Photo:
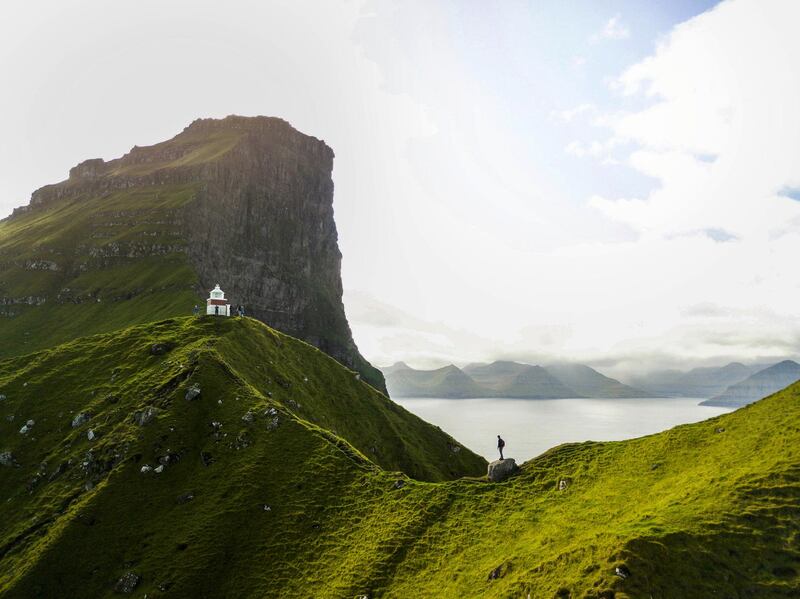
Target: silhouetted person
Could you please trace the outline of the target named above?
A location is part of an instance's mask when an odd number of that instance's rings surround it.
[[[218,316],[219,314],[219,306],[215,306],[215,316]]]
[[[498,439],[497,446],[498,449],[500,454],[500,461],[504,460],[503,454],[503,450],[505,446],[505,441],[498,434],[497,439]]]
[[[194,316],[198,316],[199,314],[199,306],[197,305],[195,305],[193,309],[193,312]]]

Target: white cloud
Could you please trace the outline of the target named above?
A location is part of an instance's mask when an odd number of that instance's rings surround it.
[[[617,14],[607,20],[603,27],[599,32],[594,34],[590,37],[590,41],[597,42],[604,39],[609,40],[622,40],[630,37],[630,29],[621,21],[621,15]]]

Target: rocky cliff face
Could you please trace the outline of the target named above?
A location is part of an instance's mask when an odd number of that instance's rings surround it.
[[[17,211],[10,221],[72,205],[102,206],[102,219],[90,223],[91,248],[75,240],[74,247],[43,252],[42,247],[28,256],[3,249],[2,238],[4,229],[0,227],[0,259],[11,254],[15,265],[24,270],[68,271],[119,268],[124,261],[174,255],[186,260],[196,276],[191,283],[197,296],[205,298],[208,289],[219,282],[233,304],[244,304],[247,314],[314,345],[360,373],[375,387],[384,390],[383,376],[359,355],[344,313],[337,232],[333,216],[333,151],[322,141],[297,131],[278,118],[230,116],[224,119],[198,119],[171,140],[149,147],[135,147],[120,159],[105,162],[100,159],[88,160],[71,169],[68,180],[35,191],[29,206]],[[51,302],[73,288],[63,279],[53,288]],[[127,194],[123,209],[110,210],[119,194]],[[37,294],[16,289],[7,302]],[[180,201],[173,200],[178,191],[186,196]],[[130,194],[142,194],[141,205]],[[19,243],[7,243],[6,248],[19,248]],[[94,290],[93,298],[102,296],[102,291]]]

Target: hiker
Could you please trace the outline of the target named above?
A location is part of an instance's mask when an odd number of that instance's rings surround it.
[[[244,307],[243,305],[239,305],[239,315],[240,317],[244,317],[245,311],[244,312]]]
[[[194,316],[198,316],[199,314],[199,306],[196,304],[195,303],[193,310],[193,314]]]
[[[505,446],[505,441],[499,436],[501,435],[497,435],[498,442],[497,443],[497,447],[499,451],[500,455],[500,461],[504,460],[503,454],[503,450]]]

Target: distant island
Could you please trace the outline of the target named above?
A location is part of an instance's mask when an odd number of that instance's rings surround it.
[[[402,361],[382,369],[390,395],[397,397],[481,398],[557,399],[568,398],[621,398],[654,397],[658,395],[626,385],[615,379],[606,376],[586,365],[561,363],[544,366],[527,364],[510,361],[496,361],[489,364],[476,363],[460,368],[452,364],[435,370],[416,370]]]

